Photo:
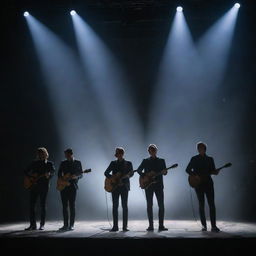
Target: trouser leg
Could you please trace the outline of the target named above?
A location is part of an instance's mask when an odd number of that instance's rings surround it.
[[[119,195],[120,195],[119,191],[115,191],[113,192],[112,193],[112,199],[113,205],[112,209],[113,221],[113,227],[118,227],[118,213],[119,199]]]
[[[68,193],[66,192],[68,192],[65,188],[62,192],[61,190],[61,197],[63,210],[63,214],[64,226],[67,227],[68,225]]]
[[[43,191],[40,191],[40,200],[41,216],[41,220],[40,225],[43,226],[44,226],[45,222],[46,214],[46,202],[48,191],[48,187],[41,190]]]
[[[30,192],[30,225],[32,226],[36,226],[36,221],[35,210],[37,199],[39,195],[38,190],[36,189],[32,189]]]
[[[156,189],[155,192],[159,208],[159,214],[158,212],[159,220],[159,227],[163,227],[164,225],[164,214],[165,210],[164,205],[164,193],[162,188],[158,189]]]
[[[196,191],[197,196],[199,203],[199,210],[200,218],[202,226],[206,227],[206,222],[205,211],[204,207],[205,203],[204,194],[204,190],[201,188],[197,188]]]
[[[127,188],[123,188],[121,194],[122,207],[123,213],[123,228],[127,228],[128,222],[128,192]]]
[[[149,188],[145,190],[146,197],[147,203],[147,212],[149,224],[152,228],[153,224],[153,192],[154,192],[152,188],[150,186]]]
[[[75,209],[76,193],[77,193],[76,188],[71,188],[69,196],[69,200],[70,216],[70,226],[74,226],[75,218]]]
[[[210,215],[211,225],[212,227],[216,227],[216,210],[214,198],[214,188],[213,183],[210,183],[206,190],[206,195],[209,207]]]

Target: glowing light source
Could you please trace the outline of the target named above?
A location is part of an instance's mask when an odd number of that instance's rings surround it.
[[[183,10],[184,9],[180,6],[178,6],[176,10],[178,11],[176,12],[182,12]]]
[[[25,13],[23,14],[25,17],[29,16],[29,12],[25,11],[27,12],[23,12]]]
[[[239,3],[235,3],[234,7],[236,8],[240,8],[240,4]]]
[[[70,14],[73,16],[77,13],[75,12],[77,11],[73,10],[69,12],[71,13]]]

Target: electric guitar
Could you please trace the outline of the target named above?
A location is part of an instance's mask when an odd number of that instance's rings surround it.
[[[71,180],[73,175],[70,173],[66,173],[66,174],[58,178],[57,183],[57,190],[61,191],[71,184],[70,181]],[[91,169],[87,169],[83,171],[82,170],[81,174],[83,173],[87,173],[91,172]]]
[[[24,176],[24,187],[25,189],[29,189],[33,187],[35,184],[36,186],[37,181],[43,177],[46,177],[48,179],[50,177],[49,173],[45,173],[40,175],[36,173],[33,174]]]
[[[189,175],[188,179],[189,185],[193,188],[195,188],[199,186],[203,181],[203,177],[201,177],[197,175]],[[219,171],[224,168],[230,167],[232,164],[230,163],[228,163],[219,168],[214,171]]]
[[[179,165],[177,164],[173,164],[173,165],[167,168],[166,168],[159,172],[152,171],[145,173],[143,174],[145,175],[141,175],[139,179],[140,186],[142,189],[146,189],[150,187],[151,184],[157,183],[157,182],[155,178],[160,175],[167,174],[167,170],[175,168]]]
[[[111,178],[106,177],[105,179],[104,188],[107,192],[112,192],[118,187],[123,185],[123,179],[128,178],[136,171],[133,171],[133,170],[125,174],[120,173],[122,172],[118,172],[110,177]]]

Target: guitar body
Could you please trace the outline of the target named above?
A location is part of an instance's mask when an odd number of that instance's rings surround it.
[[[113,175],[109,178],[106,177],[105,180],[104,189],[108,192],[112,192],[119,186],[123,184],[120,184],[120,182],[122,179],[122,174],[120,173],[115,173],[117,174]]]
[[[201,178],[199,176],[195,175],[189,175],[188,179],[189,185],[193,188],[194,188],[198,187],[201,183]]]
[[[36,178],[37,177],[33,177],[25,176],[24,179],[24,187],[25,189],[29,189],[35,184]]]
[[[29,189],[33,187],[41,177],[45,176],[45,174],[41,175],[39,175],[35,173],[30,176],[25,176],[24,179],[24,187],[25,189]]]
[[[143,189],[147,189],[151,184],[156,183],[155,178],[155,173],[152,171],[148,173],[143,176],[140,176],[139,181],[140,187]]]
[[[71,177],[70,173],[68,173],[63,176],[58,178],[57,183],[57,190],[62,191],[65,187],[70,186],[70,184],[69,180]]]

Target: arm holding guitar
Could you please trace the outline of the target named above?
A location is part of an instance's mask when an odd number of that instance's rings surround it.
[[[50,178],[49,179],[53,177],[55,173],[55,167],[53,163],[51,163],[51,166],[50,171],[46,176],[46,178]]]
[[[145,174],[145,173],[141,171],[145,168],[144,159],[138,168],[137,171],[137,172],[140,176],[144,176]]]
[[[218,175],[219,174],[219,170],[217,169],[215,170],[214,170],[210,173],[213,175]]]
[[[58,178],[62,177],[63,175],[63,164],[62,161],[58,170]]]
[[[128,174],[128,178],[132,177],[134,175],[133,166],[131,162],[130,162],[129,167],[128,171],[129,169]]]
[[[24,175],[28,177],[33,177],[32,173],[34,162],[32,162],[24,171]]]
[[[164,158],[163,160],[163,169],[162,167],[163,171],[163,175],[167,175],[168,171],[166,168],[166,164]]]
[[[211,174],[214,175],[218,175],[220,170],[221,169],[216,169],[215,165],[214,160],[215,159],[211,158],[211,167],[213,171],[211,171]]]
[[[192,170],[193,168],[193,159],[192,157],[186,169],[186,171],[188,174],[193,176],[196,175]]]
[[[167,169],[163,169],[162,173],[163,175],[167,175],[168,174],[168,170]]]
[[[113,176],[109,173],[112,172],[112,164],[113,166],[112,162],[111,162],[108,167],[104,173],[104,174],[107,178],[111,178]]]
[[[75,175],[73,175],[72,179],[81,179],[83,176],[83,171],[82,167],[81,162],[78,162],[78,169]]]

